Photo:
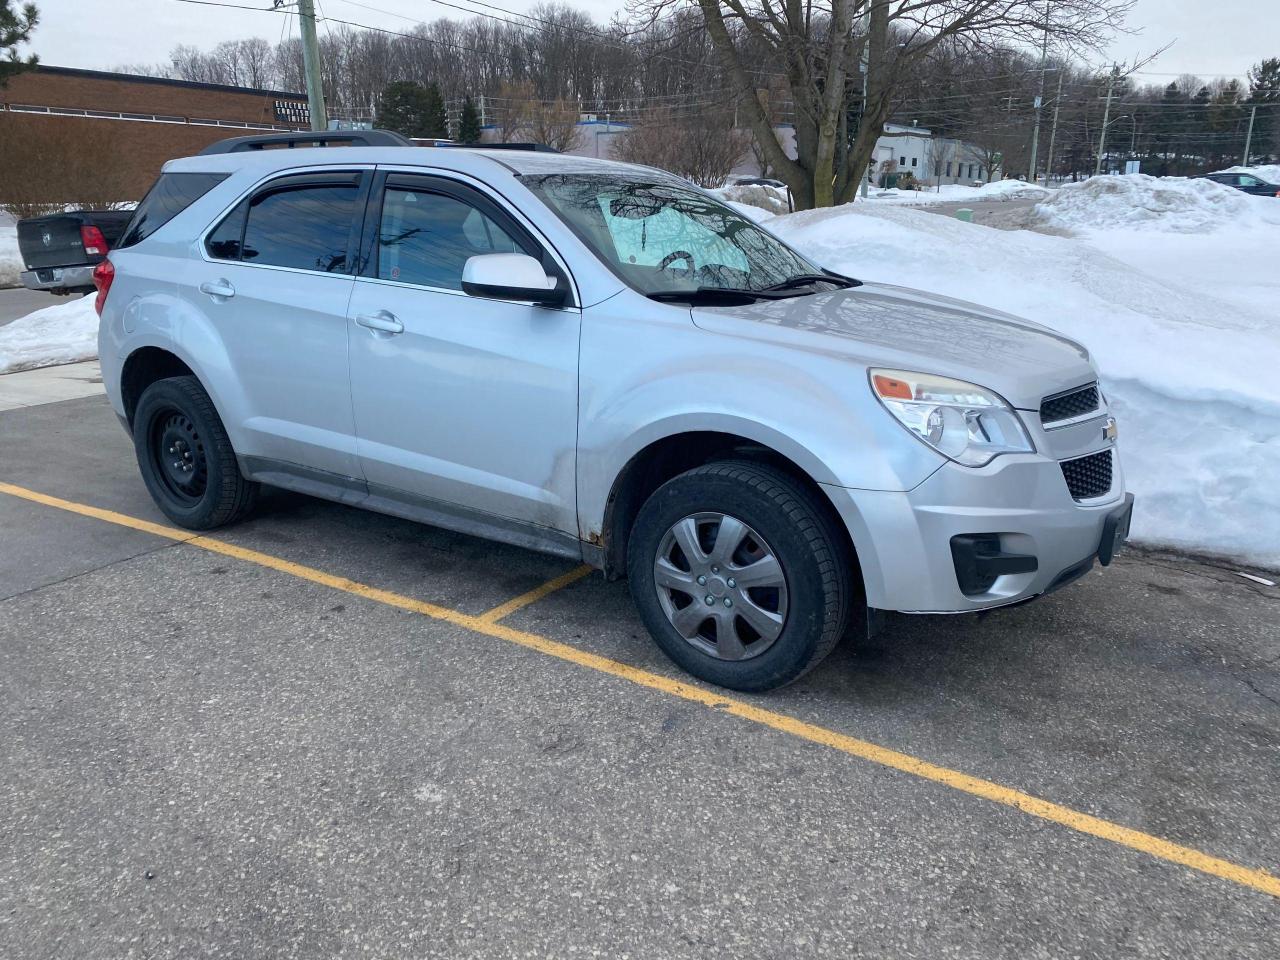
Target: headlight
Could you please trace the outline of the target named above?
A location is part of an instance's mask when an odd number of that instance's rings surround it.
[[[981,467],[1001,453],[1034,452],[1034,447],[1015,411],[995,393],[974,384],[940,376],[898,370],[872,369],[870,375],[871,388],[885,408],[911,433],[950,459],[967,466]]]

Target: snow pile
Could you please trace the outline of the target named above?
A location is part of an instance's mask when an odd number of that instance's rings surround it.
[[[1266,224],[1280,225],[1280,209],[1268,209],[1271,198],[1252,197],[1236,189],[1202,178],[1158,178],[1142,174],[1120,176],[1098,176],[1078,183],[1065,185],[1034,209],[1036,217],[1049,226],[1071,230],[1089,230],[1125,227],[1135,229],[1180,233],[1207,233],[1227,227]]]
[[[914,287],[986,305],[1040,322],[1086,344],[1100,369],[1104,388],[1120,423],[1120,445],[1129,487],[1138,497],[1133,536],[1140,541],[1239,557],[1259,564],[1280,566],[1280,441],[1280,333],[1273,299],[1224,301],[1202,286],[1183,285],[1170,267],[1165,273],[1143,272],[1101,251],[1090,238],[1065,238],[1024,231],[1002,231],[916,210],[857,203],[839,208],[772,218],[767,227],[826,267],[860,278]],[[1261,228],[1238,240],[1225,233],[1180,239],[1198,242],[1202,250],[1258,241]],[[1148,237],[1122,231],[1130,246],[1142,246]],[[1269,230],[1271,251],[1280,248],[1280,226]]]
[[[19,253],[15,219],[7,213],[0,212],[0,288],[20,285],[19,275],[24,269]]]
[[[738,208],[744,205],[760,209],[772,215],[786,214],[789,210],[787,191],[781,188],[758,184],[744,184],[709,190],[708,193]]]
[[[0,375],[28,369],[97,358],[98,317],[94,309],[94,297],[90,295],[35,311],[0,328]]]
[[[986,200],[993,199],[1042,199],[1047,198],[1054,192],[1041,185],[1015,179],[1007,179],[991,182],[978,189],[978,199]]]
[[[1280,164],[1271,164],[1267,165],[1245,166],[1234,166],[1219,172],[1230,173],[1243,173],[1250,174],[1269,183],[1280,185]]]
[[[1054,192],[1040,185],[1014,179],[989,182],[978,188],[963,184],[944,184],[939,187],[923,187],[919,190],[887,189],[872,188],[869,192],[868,199],[877,203],[892,203],[910,205],[924,205],[937,203],[976,202],[995,200],[1038,199],[1049,197]]]

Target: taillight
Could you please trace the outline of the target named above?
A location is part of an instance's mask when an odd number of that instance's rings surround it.
[[[92,279],[97,292],[94,305],[96,313],[101,316],[107,296],[114,279],[115,273],[113,264],[105,259],[96,265],[92,273]]]
[[[99,227],[95,225],[81,225],[80,232],[83,248],[86,255],[95,256],[105,256],[109,251],[108,245]]]

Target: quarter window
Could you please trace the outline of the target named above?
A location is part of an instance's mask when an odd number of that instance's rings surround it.
[[[464,264],[472,256],[496,253],[527,252],[508,232],[478,208],[456,197],[423,189],[388,185],[385,190],[377,247],[377,278],[460,291]]]
[[[121,248],[131,246],[144,240],[229,176],[225,173],[163,173],[143,199],[136,210],[117,246]]]

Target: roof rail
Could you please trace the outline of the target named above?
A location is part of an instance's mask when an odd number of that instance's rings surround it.
[[[495,149],[552,153],[560,153],[562,152],[544,144],[528,142],[477,142],[471,143],[451,142],[437,144],[437,146],[483,150]]]
[[[387,130],[366,130],[362,131],[332,131],[318,132],[302,131],[253,135],[229,138],[214,142],[200,151],[201,156],[254,151],[272,148],[285,148],[323,146],[338,144],[353,146],[398,147],[412,147],[412,143],[400,134]]]

